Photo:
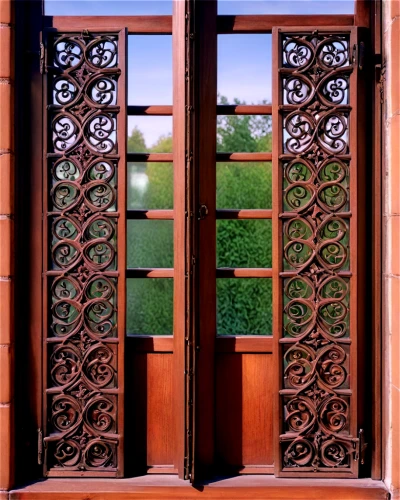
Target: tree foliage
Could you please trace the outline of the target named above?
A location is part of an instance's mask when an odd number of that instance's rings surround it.
[[[270,279],[217,279],[217,334],[272,334],[272,284]],[[271,267],[272,240],[270,220],[218,220],[217,225],[217,267]],[[217,208],[271,208],[272,200],[271,164],[263,162],[248,163],[218,163],[216,167],[217,185]],[[172,279],[131,280],[128,281],[128,310],[127,325],[129,333],[155,335],[172,334],[173,292]],[[128,226],[128,267],[173,267],[173,221],[131,221]],[[173,165],[164,163],[128,164],[128,204],[130,208],[159,209],[173,209]],[[269,116],[224,116],[217,119],[217,150],[227,152],[262,152],[271,151],[271,125]],[[152,147],[147,147],[142,133],[136,127],[128,140],[128,152],[172,152],[172,139],[170,135],[160,137]],[[225,97],[220,97],[220,104],[228,103]],[[235,99],[235,104],[246,104],[240,102]]]

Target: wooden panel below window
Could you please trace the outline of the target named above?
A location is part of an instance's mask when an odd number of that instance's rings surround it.
[[[128,354],[126,374],[126,384],[127,430],[130,434],[127,438],[126,458],[133,474],[148,472],[167,473],[174,473],[174,431],[175,427],[173,407],[172,380],[173,353],[153,353],[137,352]]]
[[[230,469],[236,472],[253,473],[261,472],[266,473],[273,473],[273,469],[267,469],[273,465],[272,430],[272,390],[273,366],[271,354],[219,353],[216,358],[216,456],[217,466],[221,469]]]

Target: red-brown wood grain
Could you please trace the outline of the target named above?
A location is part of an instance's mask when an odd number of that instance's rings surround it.
[[[271,354],[223,353],[218,353],[216,360],[216,450],[217,468],[238,472],[245,466],[271,466],[269,473],[273,473],[272,419],[273,411],[273,399],[267,396],[272,393],[273,383],[273,366]]]
[[[134,339],[127,338],[127,366],[126,383],[127,389],[125,398],[127,411],[126,416],[129,428],[127,432],[129,444],[126,448],[127,467],[130,474],[138,474],[147,472],[148,467],[167,466],[173,469],[175,443],[173,381],[173,354],[169,352],[138,352],[135,348]]]

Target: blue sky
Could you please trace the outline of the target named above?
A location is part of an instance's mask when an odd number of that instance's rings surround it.
[[[230,102],[236,97],[250,104],[271,99],[271,35],[220,35],[218,39],[218,92],[228,98]],[[128,47],[128,98],[129,104],[143,105],[172,104],[172,35],[130,35]],[[172,0],[165,0],[45,0],[45,15],[170,15],[172,11]],[[316,14],[353,13],[354,1],[342,0],[281,0],[277,1],[255,0],[219,0],[218,9],[219,14]],[[143,131],[147,145],[151,145],[162,135],[172,132],[172,119],[168,117],[135,117],[128,120],[128,133],[136,125]]]

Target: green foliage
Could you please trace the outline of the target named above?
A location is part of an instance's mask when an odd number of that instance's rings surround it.
[[[217,334],[246,334],[263,335],[272,333],[272,283],[270,279],[218,279],[217,284]],[[271,267],[271,222],[263,220],[246,221],[230,220],[217,222],[217,267]],[[217,184],[217,208],[270,208],[272,195],[271,164],[258,163],[218,163],[216,168]],[[172,334],[172,280],[166,279],[128,280],[128,310],[127,325],[129,333],[155,335]],[[168,221],[135,221],[128,226],[128,265],[132,267],[173,267],[173,223]],[[173,208],[173,164],[128,164],[128,204],[130,208],[159,209]],[[228,152],[260,152],[271,151],[271,128],[270,117],[260,116],[227,116],[218,118],[217,131],[217,150]],[[143,135],[138,129],[134,129],[128,141],[129,151],[172,152],[172,136],[162,136],[150,149],[146,146]],[[220,104],[226,103],[226,98],[220,97]],[[235,104],[245,104],[236,100]]]
[[[145,140],[143,134],[138,128],[139,127],[135,127],[132,131],[131,135],[128,137],[127,146],[127,151],[130,152],[147,152],[147,146],[146,148]]]

